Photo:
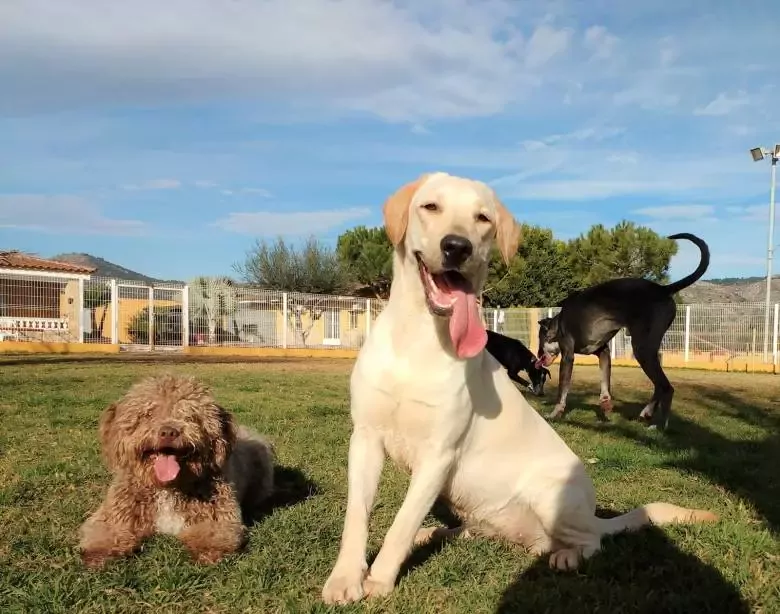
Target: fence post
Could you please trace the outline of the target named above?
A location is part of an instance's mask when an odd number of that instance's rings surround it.
[[[286,292],[282,292],[282,309],[283,321],[282,342],[282,346],[285,350],[287,347],[288,325],[288,295]]]
[[[500,307],[496,306],[493,311],[493,326],[492,330],[495,332],[498,332],[498,315]]]
[[[119,331],[119,301],[117,280],[115,278],[111,280],[111,312],[112,316],[111,329],[111,343],[115,345],[119,343],[118,335]]]
[[[776,365],[780,364],[780,349],[778,346],[778,339],[780,331],[780,303],[776,303],[774,306],[774,315],[773,338],[773,363]]]
[[[77,303],[78,327],[78,343],[84,343],[85,332],[84,319],[84,279],[79,277],[78,284],[78,293],[79,295]]]
[[[181,309],[182,317],[182,322],[181,326],[182,332],[182,347],[189,347],[189,338],[190,334],[189,325],[189,285],[185,284],[182,290],[182,305]]]
[[[151,285],[148,289],[148,337],[149,347],[150,351],[154,349],[154,289]]]
[[[685,318],[684,341],[684,361],[689,363],[690,341],[690,325],[691,309],[691,305],[685,305]]]
[[[366,339],[370,333],[371,325],[371,299],[367,298],[366,301],[366,316],[365,329],[365,333]]]

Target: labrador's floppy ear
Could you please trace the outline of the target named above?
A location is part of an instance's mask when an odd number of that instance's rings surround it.
[[[496,230],[497,228],[496,242],[503,259],[506,264],[508,264],[517,251],[521,240],[521,227],[516,221],[509,211],[494,192],[493,197],[496,209]]]
[[[415,180],[404,185],[388,198],[384,204],[383,211],[385,228],[389,239],[394,247],[399,245],[404,238],[408,224],[409,206],[416,191],[428,176],[428,174],[424,174]]]

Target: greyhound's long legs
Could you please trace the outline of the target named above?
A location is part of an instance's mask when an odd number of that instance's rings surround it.
[[[611,357],[609,345],[605,343],[596,353],[599,359],[600,379],[600,395],[598,408],[596,410],[597,417],[603,421],[608,421],[607,414],[611,412],[613,408],[611,392]]]
[[[561,357],[561,361],[559,369],[559,381],[557,398],[555,407],[547,416],[548,419],[553,419],[561,417],[566,414],[566,404],[568,393],[570,388],[574,361],[574,352],[562,351]]]
[[[630,331],[632,336],[632,345],[635,357],[644,372],[654,385],[654,392],[650,401],[641,412],[640,418],[647,419],[652,419],[657,408],[659,417],[653,422],[663,430],[668,426],[674,389],[664,372],[660,362],[659,351],[663,337],[674,319],[675,313],[673,303],[671,313],[665,313],[660,309],[656,313],[648,328]]]

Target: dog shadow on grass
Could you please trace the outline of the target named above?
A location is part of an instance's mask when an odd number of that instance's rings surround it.
[[[531,565],[523,570],[504,591],[496,607],[496,614],[599,612],[619,614],[629,612],[654,614],[724,612],[731,614],[746,614],[752,611],[736,587],[715,568],[703,562],[696,556],[683,552],[658,528],[647,527],[635,531],[602,538],[602,551],[583,563],[578,572],[564,572],[549,568],[549,555],[538,556]],[[399,580],[446,547],[448,540],[435,540],[425,545],[414,548],[401,569]],[[451,527],[461,524],[443,501],[437,500],[431,513],[439,523]],[[618,516],[618,512],[599,508],[597,515],[604,518]]]
[[[606,428],[612,433],[640,443],[661,453],[673,453],[664,465],[682,472],[699,474],[750,503],[773,532],[780,532],[780,482],[777,478],[777,469],[780,465],[780,413],[768,411],[769,407],[752,404],[724,389],[691,384],[686,387],[696,395],[698,404],[705,408],[699,423],[674,410],[685,401],[680,399],[673,405],[669,428],[662,433],[639,429],[614,416],[609,423],[602,425],[571,421],[571,425],[577,428],[602,431]],[[764,438],[733,439],[706,427],[703,423],[720,416],[727,416],[763,430],[767,434]],[[626,420],[635,420],[644,404],[616,402],[616,408]],[[573,406],[588,407],[586,399],[576,398]]]
[[[317,484],[306,476],[303,472],[296,468],[278,465],[274,466],[274,489],[272,495],[259,505],[252,508],[243,510],[243,521],[249,527],[260,522],[276,510],[291,507],[319,494],[320,490]]]
[[[618,614],[628,612],[655,614],[722,612],[733,614],[747,614],[751,610],[736,586],[731,583],[715,568],[703,562],[696,556],[683,552],[658,528],[647,527],[637,531],[603,538],[601,551],[583,563],[577,572],[566,572],[550,569],[547,555],[540,557],[520,574],[504,592],[496,609],[496,614],[595,612]],[[601,517],[615,516],[615,512],[600,510],[596,514]]]

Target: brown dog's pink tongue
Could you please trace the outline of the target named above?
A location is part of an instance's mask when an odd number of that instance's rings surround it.
[[[167,483],[173,481],[178,475],[180,468],[175,456],[161,454],[157,456],[154,462],[154,469],[157,479],[162,483]]]
[[[479,312],[479,307],[474,293],[468,293],[458,289],[450,291],[456,300],[453,306],[453,312],[450,318],[449,327],[451,339],[458,358],[470,358],[476,356],[487,345],[487,334]]]

